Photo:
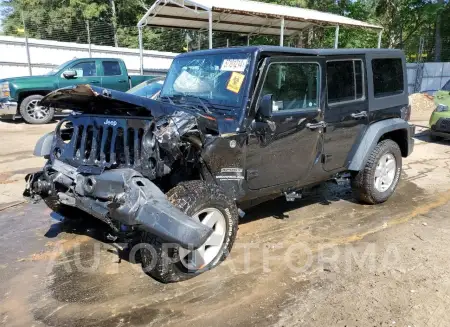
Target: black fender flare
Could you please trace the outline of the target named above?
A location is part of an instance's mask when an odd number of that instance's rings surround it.
[[[414,141],[412,137],[414,133],[414,126],[407,123],[408,122],[400,118],[391,118],[393,119],[388,119],[377,122],[369,126],[364,134],[355,151],[350,154],[348,160],[348,170],[353,171],[359,171],[363,169],[370,155],[378,143],[382,136],[390,132],[398,130],[407,130],[408,146],[407,156],[412,152]]]

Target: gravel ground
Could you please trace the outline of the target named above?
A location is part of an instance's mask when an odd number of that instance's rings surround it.
[[[20,204],[0,211],[0,228],[4,231],[0,237],[0,326],[197,326],[449,326],[448,301],[450,253],[447,249],[450,239],[450,222],[447,218],[450,207],[450,143],[430,143],[425,129],[419,129],[414,154],[404,161],[402,180],[396,194],[384,205],[366,206],[353,202],[348,184],[340,185],[326,184],[301,201],[287,203],[282,199],[271,201],[252,209],[241,222],[237,241],[229,259],[216,269],[189,281],[177,284],[163,285],[145,275],[138,264],[129,261],[127,254],[114,244],[100,242],[95,222],[83,226],[61,222],[43,205]],[[2,123],[0,129],[4,141],[0,147],[2,174],[0,180],[0,202],[3,208],[21,202],[24,174],[42,166],[42,159],[32,157],[31,152],[38,137],[55,127]]]

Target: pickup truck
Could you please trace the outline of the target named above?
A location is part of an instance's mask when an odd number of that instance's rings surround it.
[[[108,58],[82,58],[69,61],[52,70],[47,75],[11,78],[0,80],[0,117],[6,119],[12,119],[23,118],[27,123],[34,124],[45,124],[52,120],[55,115],[62,115],[64,112],[56,108],[40,106],[40,100],[49,93],[60,88],[84,84],[89,84],[120,91],[126,91],[139,84],[157,76],[128,75],[127,68],[123,60]]]

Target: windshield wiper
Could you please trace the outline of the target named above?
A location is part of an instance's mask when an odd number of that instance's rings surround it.
[[[200,106],[197,107],[204,109],[202,110],[208,114],[212,114],[212,113],[206,104],[205,101],[207,101],[209,105],[213,106],[212,105],[207,99],[203,98],[193,95],[188,95],[176,94],[171,97],[174,98],[180,99],[183,98],[192,98],[196,100],[197,100],[200,105]]]
[[[170,104],[175,105],[175,104],[171,98],[172,97],[166,96],[160,96],[160,99],[168,99],[170,103]]]

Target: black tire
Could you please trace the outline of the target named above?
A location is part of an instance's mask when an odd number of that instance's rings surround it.
[[[402,158],[401,151],[397,143],[389,139],[380,142],[371,153],[364,169],[357,173],[352,180],[352,187],[354,196],[359,201],[368,204],[377,204],[385,202],[394,192],[399,182],[401,174],[402,164]],[[396,163],[396,169],[394,179],[387,191],[381,192],[375,188],[375,170],[380,159],[388,152],[394,156]]]
[[[204,209],[209,208],[214,208],[219,210],[225,218],[226,224],[226,228],[225,237],[220,250],[214,259],[206,266],[198,270],[190,270],[180,262],[177,248],[169,249],[165,248],[161,239],[148,233],[143,233],[142,240],[144,247],[140,250],[142,266],[145,272],[160,282],[167,283],[183,281],[194,277],[204,272],[212,269],[225,260],[231,250],[236,237],[238,226],[238,213],[236,205],[234,201],[224,194],[222,190],[216,185],[207,183],[203,181],[190,181],[181,183],[168,192],[167,196],[170,202],[182,211],[191,216]]]
[[[22,117],[25,121],[26,122],[30,124],[46,124],[50,122],[53,118],[54,116],[54,108],[48,108],[48,112],[47,113],[43,118],[39,119],[33,117],[28,113],[27,109],[30,104],[34,102],[39,101],[43,99],[43,95],[31,95],[22,100],[21,104],[20,105],[20,113]]]

